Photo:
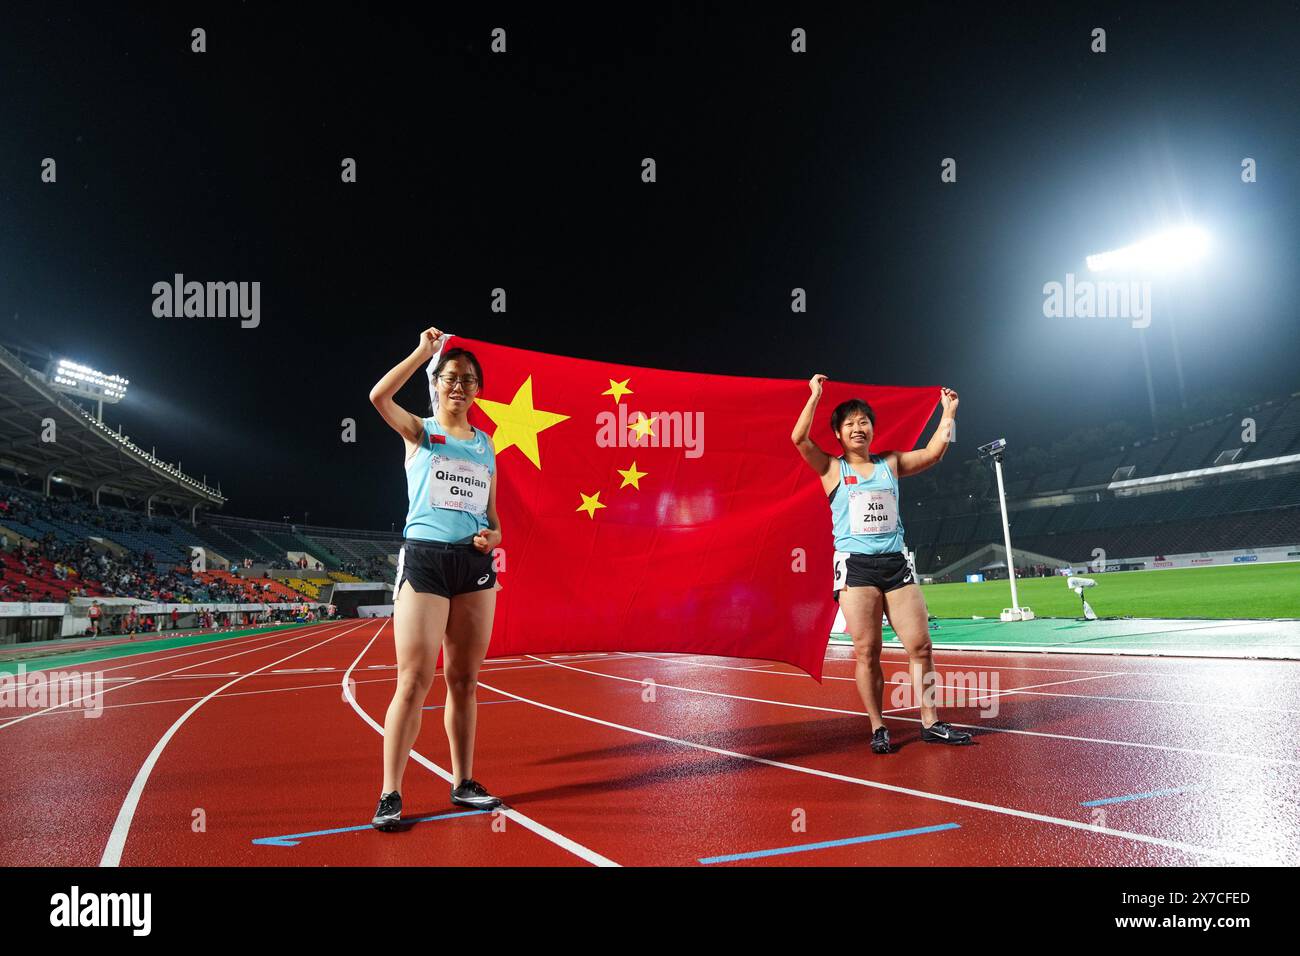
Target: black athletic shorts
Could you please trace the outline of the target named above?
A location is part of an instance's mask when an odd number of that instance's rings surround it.
[[[837,565],[835,598],[838,602],[839,588],[846,587],[872,586],[886,592],[914,583],[911,566],[901,551],[874,555],[848,553],[844,570],[847,581],[843,579],[841,570]]]
[[[416,592],[434,594],[448,598],[456,595],[495,588],[496,574],[491,553],[481,553],[470,543],[445,543],[406,538],[399,554],[394,598],[395,601],[404,581],[409,581]]]

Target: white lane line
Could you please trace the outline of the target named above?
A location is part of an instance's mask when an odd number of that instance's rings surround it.
[[[542,665],[536,663],[505,667],[495,667],[491,665],[501,662],[498,660],[488,659],[480,669],[480,672],[513,670],[537,668]],[[378,669],[395,670],[396,664],[386,665],[366,665],[362,670],[374,670]],[[506,660],[521,661],[525,658],[514,658]],[[443,673],[440,667],[436,673]],[[602,653],[602,657],[611,656]]]
[[[240,672],[237,671],[233,672],[211,673],[184,675],[178,675],[178,677],[182,677],[186,679],[199,678],[215,678],[231,676],[237,676]]]
[[[986,699],[995,696],[1006,696],[1024,692],[1033,693],[1033,688],[1052,686],[1090,680],[1109,675],[1097,675],[1093,677],[1082,677],[1049,682],[1002,690],[984,692],[978,696],[970,698],[970,702]],[[920,704],[907,707],[903,707],[882,711],[882,715],[886,713],[898,713],[919,708]],[[979,689],[946,684],[941,686],[947,689],[963,691],[977,690]],[[900,681],[894,686],[908,686]]]
[[[1222,647],[1206,650],[1174,640],[1166,641],[1148,641],[1143,648],[1124,648],[1101,644],[1085,648],[1059,645],[1027,647],[1015,645],[968,645],[940,644],[936,645],[946,652],[989,652],[1012,655],[1033,654],[1061,654],[1091,656],[1122,656],[1133,659],[1148,658],[1192,658],[1202,660],[1247,660],[1258,663],[1272,661],[1282,663],[1293,662],[1298,659],[1296,645],[1259,643],[1232,650]]]
[[[1002,690],[988,691],[990,695],[1006,695],[1022,693],[1035,694],[1031,688],[1051,686],[1114,676],[1110,673],[1097,673],[1090,676],[1041,683]],[[808,677],[803,672],[776,672],[753,668],[710,664],[693,661],[685,661],[657,658],[646,658],[663,662],[683,664],[689,666],[718,668],[730,670],[754,672],[789,677]],[[966,686],[943,683],[936,683],[935,687],[959,691],[969,691],[979,689]],[[894,680],[886,679],[885,683],[889,686],[910,686],[910,680]],[[919,705],[884,711],[881,713],[894,713],[914,709]],[[646,657],[646,655],[634,652],[619,652],[626,657]],[[907,675],[906,671],[896,671],[893,676]],[[851,678],[828,678],[840,680],[854,680]],[[972,699],[984,699],[984,695]]]
[[[566,836],[555,831],[515,809],[503,807],[501,811],[503,815],[563,849],[596,866],[616,868],[619,864]],[[388,623],[387,619],[346,671],[342,680],[343,695],[358,715],[383,738],[385,729],[361,708],[354,695],[349,679],[353,670],[368,651]],[[434,763],[412,748],[409,755],[423,766],[449,783],[454,783],[451,773]]]
[[[123,802],[110,834],[99,865],[103,867],[114,867],[119,866],[132,821],[145,787],[154,767],[168,743],[184,723],[205,703],[226,689],[254,674],[307,652],[346,635],[364,624],[359,624],[347,631],[337,634],[309,647],[298,650],[280,659],[232,680],[214,690],[191,706],[187,711],[177,718],[157,742],[141,766]]]
[[[337,684],[327,684],[281,687],[252,691],[230,693],[221,695],[222,700],[243,696],[262,694],[295,692],[301,690],[328,688],[338,688]],[[175,698],[137,701],[122,704],[104,705],[101,709],[116,709],[154,704],[187,702],[202,699],[198,697]],[[545,664],[531,664],[516,667],[482,668],[480,673],[492,671],[509,671],[549,666]],[[48,716],[73,715],[84,718],[84,712],[79,710],[60,710],[45,715]],[[353,681],[360,684],[396,681],[396,675],[389,677]],[[235,676],[241,672],[230,672],[226,674],[202,675],[206,677],[218,677]],[[107,680],[135,680],[130,677],[120,677]],[[249,674],[248,676],[266,676],[266,674]],[[168,680],[177,679],[187,675],[181,675]],[[440,668],[436,673],[443,674]]]
[[[972,725],[947,721],[953,726],[994,733],[1003,733],[1088,743],[1137,748],[1214,757],[1221,757],[1300,767],[1300,761],[1259,755],[1197,749],[1137,742],[1084,737],[986,725]],[[656,682],[657,687],[710,696],[785,707],[865,717],[865,712],[730,694]],[[546,660],[549,665],[607,679],[642,684],[641,680],[602,673]],[[919,723],[920,719],[892,715],[891,719]]]
[[[276,636],[281,632],[272,634],[259,635],[238,640],[222,639],[205,642],[186,651],[161,657],[154,657],[145,661],[133,661],[129,663],[102,669],[102,674],[144,664],[150,664],[161,661],[190,656],[212,650],[243,645]],[[151,651],[141,651],[134,654],[110,657],[77,665],[60,665],[37,669],[42,671],[91,666],[124,658],[163,653],[168,650],[176,650],[176,648],[164,648]],[[32,674],[38,671],[27,671]]]
[[[1147,703],[1162,705],[1174,705],[1271,713],[1300,713],[1300,709],[1205,701],[1171,700],[1089,694],[1074,694],[1054,692],[1033,691],[1021,686],[1005,693],[1025,693],[1029,695],[1113,702]],[[808,675],[801,671],[770,671],[757,668],[715,664],[650,655],[636,652],[619,652],[622,656],[644,658],[657,661],[712,668],[773,674],[778,676],[808,679]],[[986,669],[992,671],[1017,670],[1080,672],[1071,670],[1052,668],[1012,668],[990,665]],[[1134,672],[1106,672],[1082,671],[1093,675],[1079,680],[1087,680],[1099,677],[1137,676]],[[855,682],[855,678],[823,674],[823,679],[845,682]],[[905,667],[906,661],[885,661],[881,663]],[[936,672],[946,667],[952,669],[961,670],[951,665],[941,665],[935,661]],[[903,668],[894,674],[907,673]],[[902,683],[902,681],[891,681],[887,679],[887,683]],[[948,687],[952,685],[943,684],[937,686]],[[1027,685],[1033,687],[1050,685]]]
[[[141,664],[147,664],[189,656],[213,650],[216,644],[221,648],[238,646],[283,634],[289,629],[279,628],[272,631],[236,640],[231,637],[219,637],[193,645],[185,645],[194,649],[163,657],[157,657],[147,661],[141,661],[103,669],[102,674]],[[88,662],[78,665],[65,665],[71,667],[82,667],[91,664],[160,653],[178,648],[159,648],[103,658],[99,661]],[[320,623],[292,630],[296,633],[317,629],[327,625]],[[39,669],[63,669],[58,664],[53,667]]]
[[[1010,670],[1044,671],[1082,673],[1100,673],[1098,669],[1090,668],[1043,667],[998,665],[999,669]],[[836,654],[829,651],[823,659],[836,662],[855,663],[855,656],[851,645],[842,645],[839,649],[843,650],[845,654]],[[965,668],[968,664],[949,664],[938,660],[939,653],[952,649],[938,645],[932,645],[935,653],[935,667]],[[905,663],[907,658],[905,648],[886,645],[882,647],[882,653],[898,653],[903,655],[903,660],[895,663]],[[1112,672],[1121,674],[1129,672]]]
[[[1288,659],[1244,659],[1220,656],[1216,658],[1189,658],[1182,662],[1187,666],[1175,670],[1149,668],[1145,666],[1114,673],[1125,676],[1156,677],[1195,680],[1212,680],[1221,678],[1225,668],[1233,668],[1234,680],[1243,679],[1235,675],[1241,668],[1250,667],[1259,670],[1294,670],[1295,661]],[[826,660],[848,663],[853,663],[853,650],[850,644],[839,644],[827,649]],[[1057,671],[1088,673],[1097,669],[997,665],[999,669]],[[1130,655],[1122,662],[1129,668],[1139,665],[1170,663],[1166,660],[1144,662],[1139,656]],[[1252,673],[1244,678],[1264,682],[1292,682],[1284,678]],[[883,651],[906,655],[905,649],[897,645],[884,645]],[[945,652],[958,650],[956,646],[935,644],[935,652]],[[992,653],[995,658],[1014,658],[1021,656],[1014,653]],[[936,659],[936,666],[960,668],[969,665],[941,663]],[[1053,651],[1035,652],[1042,655],[1050,655]],[[843,654],[832,653],[835,649],[842,650]]]
[[[1042,696],[1112,702],[1139,703],[1183,706],[1271,713],[1300,713],[1300,709],[1204,701],[1171,700],[1100,695],[1075,694],[1033,691],[1029,693],[1035,696]]]
[[[1208,848],[1138,833],[990,804],[879,782],[710,746],[608,721],[532,700],[479,681],[481,686],[500,694],[556,713],[645,737],[789,771],[807,774],[837,781],[1005,815],[1175,849],[1198,856],[1206,856],[1246,865],[1283,865],[1281,861],[1263,860],[1231,851]]]
[[[1070,648],[1062,646],[1034,648],[1025,648],[1012,645],[969,645],[935,644],[935,648],[944,652],[986,652],[1005,657],[1016,657],[1031,654],[1046,656],[1054,654],[1065,654],[1077,656],[1123,656],[1127,665],[1140,664],[1144,658],[1153,663],[1165,663],[1171,658],[1186,658],[1189,666],[1203,663],[1238,664],[1247,661],[1252,665],[1293,666],[1297,659],[1293,645],[1277,645],[1255,644],[1239,652],[1229,652],[1223,649],[1208,651],[1197,651],[1175,642],[1168,642],[1160,646],[1175,647],[1174,651],[1136,650],[1124,650],[1099,646],[1094,649]],[[1132,673],[1156,676],[1185,677],[1183,670],[1139,670]],[[1281,652],[1262,656],[1257,651],[1275,647]],[[905,649],[895,645],[885,646],[885,650],[905,653]]]
[[[239,671],[226,672],[195,674],[177,674],[164,678],[155,678],[161,680],[184,680],[221,678],[239,675]],[[137,677],[132,675],[120,675],[112,677],[102,678],[105,682],[128,682],[149,679]],[[86,672],[85,676],[92,677],[99,672]]]
[[[971,700],[978,700],[985,699],[990,696],[1003,696],[1020,693],[1033,693],[1033,688],[1052,686],[1090,680],[1114,675],[1103,673],[1085,677],[1066,679],[1019,687],[982,693]],[[961,691],[979,690],[962,685],[945,684],[934,685],[940,688]],[[882,714],[898,713],[916,709],[921,705],[906,706],[882,711]],[[887,686],[910,686],[910,680],[886,681]],[[673,663],[681,663],[693,666],[706,667],[723,665],[711,665],[687,661],[669,661]],[[849,713],[865,716],[865,712],[859,711],[835,711],[842,713]],[[779,676],[808,676],[805,674],[783,673]],[[631,652],[620,652],[630,656],[644,656]],[[727,667],[732,670],[752,670],[749,668],[741,668]],[[760,670],[756,672],[766,674],[771,672]],[[790,704],[790,706],[813,706],[805,705]],[[587,671],[596,675],[598,672]],[[613,676],[600,674],[598,676]],[[672,685],[657,685],[661,686],[674,686]]]
[[[196,662],[165,672],[103,689],[98,695],[94,692],[17,717],[4,723],[0,723],[1,730],[56,709],[69,706],[96,696],[103,696],[109,693],[171,675],[195,666],[202,666],[285,644],[303,637],[304,633],[300,631],[282,641],[262,645],[222,657]]]
[[[301,687],[283,687],[223,694],[218,698],[219,702],[239,697],[266,694],[289,693],[314,689],[330,689],[337,690],[339,685],[332,683],[327,684],[309,685]],[[103,706],[103,710],[144,706],[156,704],[190,702],[203,699],[201,697],[194,696],[190,697],[136,701],[127,703]],[[358,684],[393,682],[396,678],[377,678],[378,679],[355,681]],[[81,712],[64,710],[47,716],[55,716],[74,715],[80,717],[85,717]]]

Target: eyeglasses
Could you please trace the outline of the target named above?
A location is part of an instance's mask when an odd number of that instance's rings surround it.
[[[457,376],[448,374],[438,376],[439,380],[450,389],[459,382],[465,389],[473,390],[479,386],[479,379],[473,375],[465,376]]]

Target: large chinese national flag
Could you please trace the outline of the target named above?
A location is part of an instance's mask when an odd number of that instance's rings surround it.
[[[826,643],[834,620],[831,517],[824,492],[788,437],[809,393],[806,381],[684,373],[549,355],[453,336],[442,345],[473,350],[483,365],[485,384],[470,414],[471,423],[493,436],[498,464],[498,509],[503,533],[498,604],[489,656],[596,651],[678,652],[787,661],[820,680]],[[866,399],[876,412],[875,451],[912,449],[939,399],[939,387],[866,386],[827,382],[812,436],[831,454],[840,449],[829,428],[829,414],[838,402],[854,396]]]

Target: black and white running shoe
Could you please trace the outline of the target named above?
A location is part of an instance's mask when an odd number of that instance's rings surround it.
[[[401,821],[402,801],[400,794],[396,791],[381,795],[375,815],[372,821],[372,827],[381,830],[388,830],[394,828]]]
[[[972,738],[970,733],[952,728],[950,724],[942,721],[938,721],[928,727],[923,727],[922,732],[923,741],[958,745],[970,743]]]
[[[467,779],[451,790],[451,802],[457,805],[479,810],[492,810],[502,805],[502,801],[488,793],[484,787],[475,780]]]
[[[891,746],[889,732],[887,728],[882,726],[873,732],[871,743],[871,749],[873,753],[880,754],[887,754],[891,752]]]

